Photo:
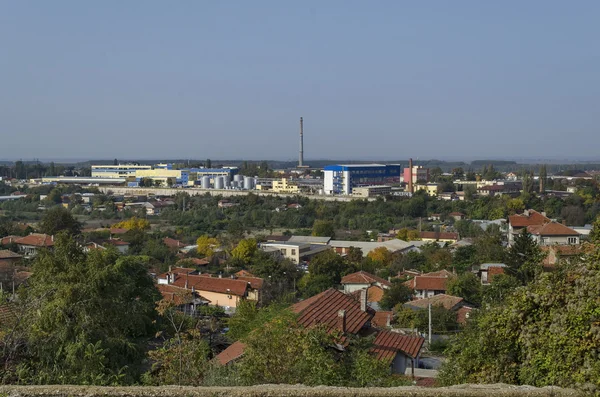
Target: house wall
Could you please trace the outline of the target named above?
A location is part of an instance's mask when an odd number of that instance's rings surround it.
[[[241,297],[234,295],[230,295],[208,291],[196,290],[198,294],[210,301],[209,305],[216,306],[218,305],[222,307],[227,306],[235,308],[239,303]]]
[[[539,245],[552,245],[556,244],[561,245],[576,244],[580,244],[580,240],[579,236],[534,236],[534,238]],[[569,243],[569,237],[575,239],[575,243]]]
[[[403,375],[406,373],[407,369],[411,370],[411,361],[409,357],[399,351],[394,358],[391,364],[391,374],[399,374]]]
[[[359,290],[366,289],[371,285],[369,284],[345,284],[343,285],[344,289],[344,293],[351,293]]]

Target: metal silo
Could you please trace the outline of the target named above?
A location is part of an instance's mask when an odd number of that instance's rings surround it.
[[[219,176],[215,178],[215,182],[214,185],[215,189],[224,189],[224,177],[220,176]]]
[[[201,184],[202,188],[209,189],[211,187],[210,180],[211,179],[210,176],[203,176],[202,178],[202,182]]]
[[[228,174],[224,176],[224,180],[225,188],[229,188],[231,185],[231,178],[229,174]]]
[[[234,176],[234,181],[239,182],[237,183],[242,182],[243,182],[244,177],[241,175],[237,174],[235,175]]]
[[[254,178],[250,177],[244,177],[244,179],[243,188],[246,190],[252,190],[254,186],[253,187],[254,182]]]

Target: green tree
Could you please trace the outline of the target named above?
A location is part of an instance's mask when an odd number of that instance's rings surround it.
[[[255,239],[243,239],[238,244],[231,252],[232,257],[237,260],[245,264],[249,263],[256,253],[258,249],[257,247],[257,243]]]
[[[312,235],[320,237],[328,237],[335,238],[335,230],[333,222],[324,220],[316,219],[313,225]]]
[[[458,329],[457,316],[455,312],[447,309],[440,305],[434,305],[431,309],[432,334],[441,333],[445,333],[449,331],[455,331]],[[413,324],[413,327],[423,332],[423,331],[427,332],[429,327],[429,309],[421,309],[416,312]]]
[[[521,285],[520,281],[516,278],[510,275],[504,274],[493,275],[493,277],[490,284],[483,289],[483,303],[490,305],[502,303],[513,291]]]
[[[444,384],[473,383],[503,383],[538,386],[585,387],[588,394],[600,390],[600,368],[597,357],[600,346],[600,334],[598,330],[598,286],[600,282],[600,250],[596,246],[594,252],[588,255],[582,263],[559,267],[558,271],[543,274],[526,286],[517,289],[505,299],[505,303],[485,309],[470,318],[465,329],[447,351],[449,358],[438,379]]]
[[[130,383],[137,379],[144,356],[145,343],[153,334],[156,317],[155,303],[160,297],[147,270],[146,264],[136,257],[120,257],[115,250],[94,250],[85,255],[75,241],[64,234],[59,234],[55,240],[54,252],[43,251],[36,258],[33,268],[34,275],[28,280],[28,288],[22,289],[19,299],[33,307],[24,319],[28,333],[26,341],[27,354],[18,374],[21,382],[76,384],[80,383],[97,384]]]
[[[517,278],[521,283],[526,284],[533,280],[542,270],[542,262],[544,255],[536,242],[532,239],[531,234],[524,227],[520,234],[516,236],[511,246],[508,251],[508,260],[509,272]]]
[[[215,238],[210,237],[207,235],[203,235],[198,238],[196,242],[197,246],[197,252],[201,255],[209,258],[213,256],[216,250],[220,245],[219,241]]]
[[[384,294],[379,303],[380,307],[384,310],[390,310],[399,304],[407,302],[411,299],[413,295],[413,291],[400,280],[394,280],[390,288],[384,290]]]
[[[450,295],[462,297],[468,302],[477,305],[481,303],[482,296],[482,288],[480,280],[472,273],[468,272],[449,279],[447,285],[447,293]]]
[[[81,225],[71,214],[68,210],[61,206],[55,206],[46,211],[40,222],[40,228],[42,232],[51,235],[61,232],[65,232],[70,235],[76,235],[80,233]]]

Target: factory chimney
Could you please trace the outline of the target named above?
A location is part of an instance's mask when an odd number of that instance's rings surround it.
[[[300,167],[302,167],[304,166],[303,161],[303,119],[301,116],[300,121],[300,137],[299,156],[299,162],[298,166]]]
[[[408,187],[411,194],[414,193],[413,186],[413,162],[411,157],[409,160],[409,176]]]

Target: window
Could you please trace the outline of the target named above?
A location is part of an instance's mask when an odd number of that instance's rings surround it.
[[[291,255],[294,255],[292,256],[296,255],[296,250],[295,249],[291,249]]]
[[[286,249],[281,249],[281,253],[284,255],[288,254],[287,253]]]
[[[551,240],[547,237],[543,237],[542,240],[542,245],[548,245],[550,241]]]
[[[577,244],[577,237],[568,237],[568,244]]]

